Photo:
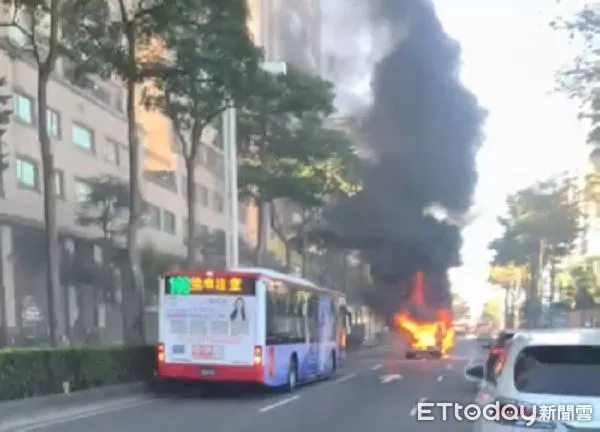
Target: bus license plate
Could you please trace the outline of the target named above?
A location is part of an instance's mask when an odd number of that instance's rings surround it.
[[[215,373],[214,369],[208,368],[201,368],[201,375],[204,376],[214,376]]]

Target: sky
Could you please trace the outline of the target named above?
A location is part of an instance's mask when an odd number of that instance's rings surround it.
[[[577,118],[577,103],[554,91],[556,71],[569,63],[577,52],[577,47],[570,44],[566,34],[551,29],[549,23],[559,15],[572,13],[585,4],[585,0],[568,0],[568,7],[553,0],[434,0],[439,17],[447,32],[462,45],[462,81],[479,98],[480,104],[490,112],[485,127],[486,138],[477,160],[479,176],[474,209],[477,219],[464,231],[463,266],[451,272],[452,289],[462,295],[475,306],[483,302],[490,293],[487,282],[488,264],[493,255],[487,249],[488,242],[501,233],[496,221],[505,208],[505,201],[507,194],[551,174],[584,166],[588,149],[585,144],[586,127]]]

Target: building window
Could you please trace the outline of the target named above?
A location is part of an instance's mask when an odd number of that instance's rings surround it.
[[[213,209],[218,212],[223,212],[224,208],[222,195],[220,193],[215,191],[214,193],[213,191]]]
[[[26,158],[17,157],[16,162],[17,178],[18,182],[18,186],[22,188],[34,190],[39,190],[40,186],[40,179],[39,164],[32,159]]]
[[[58,112],[51,109],[47,109],[47,132],[49,137],[59,139],[61,135],[60,119],[60,115]]]
[[[74,124],[72,128],[72,140],[73,144],[87,151],[94,152],[94,138],[93,131],[83,126],[76,124]]]
[[[57,169],[55,170],[54,179],[55,193],[57,197],[61,198],[65,198],[64,172],[61,170]]]
[[[176,218],[175,214],[167,210],[163,209],[163,230],[168,233],[174,235],[176,234]]]
[[[86,181],[76,179],[74,183],[75,199],[78,203],[82,203],[87,201],[90,194],[91,194],[92,190],[91,186]]]
[[[147,204],[148,220],[148,224],[150,228],[157,229],[161,229],[161,213],[160,208],[151,204]]]
[[[121,148],[120,144],[116,142],[111,140],[107,140],[106,157],[106,161],[116,166],[120,166],[120,148]]]
[[[209,204],[209,196],[208,189],[203,185],[197,185],[197,197],[198,201],[202,206],[207,207]]]
[[[24,123],[29,124],[34,124],[34,106],[33,99],[27,96],[20,94],[15,94],[13,100],[13,104],[14,114],[18,120]]]

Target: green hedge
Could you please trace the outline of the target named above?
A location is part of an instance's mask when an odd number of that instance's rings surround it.
[[[127,347],[105,347],[44,348],[38,349],[17,349],[0,351],[0,401],[47,395],[63,392],[63,382],[68,381],[72,392],[100,386],[149,380],[155,371],[155,350],[153,346]]]

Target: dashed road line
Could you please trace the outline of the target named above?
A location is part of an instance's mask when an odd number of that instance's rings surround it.
[[[334,383],[340,383],[346,381],[355,377],[356,377],[357,374],[356,373],[352,373],[347,375],[346,375],[339,378],[334,381]]]
[[[282,406],[297,400],[301,397],[297,395],[279,401],[275,403],[266,406],[259,409],[258,412],[261,413],[267,412],[274,409]]]
[[[438,376],[437,380],[438,382],[442,382],[442,381],[444,377],[445,376],[442,375]]]
[[[380,369],[383,365],[381,364],[377,364],[373,366],[372,366],[371,370],[375,371],[376,370]]]

